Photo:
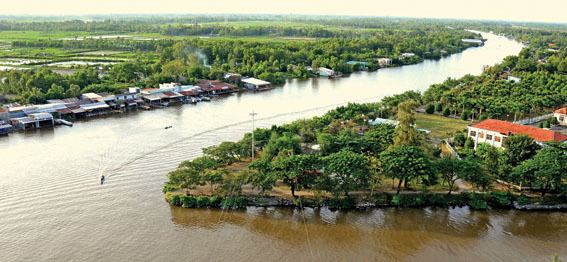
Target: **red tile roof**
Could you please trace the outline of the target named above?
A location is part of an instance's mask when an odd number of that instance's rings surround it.
[[[510,122],[492,119],[488,119],[483,121],[472,126],[472,127],[491,131],[498,132],[505,135],[514,134],[520,134],[527,135],[531,137],[535,140],[541,142],[546,142],[550,141],[561,142],[567,140],[567,136],[553,131],[535,127],[516,124]]]
[[[567,107],[563,107],[563,108],[558,109],[554,111],[554,113],[563,114],[567,114]]]

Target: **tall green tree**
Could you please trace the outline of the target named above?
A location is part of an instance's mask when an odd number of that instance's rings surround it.
[[[344,150],[333,154],[332,154],[324,158],[324,171],[329,183],[326,184],[325,189],[335,194],[343,193],[348,196],[349,191],[357,190],[368,185],[369,177],[369,164],[367,158],[360,154]]]
[[[409,100],[402,102],[398,105],[396,117],[398,121],[398,125],[396,127],[393,139],[393,146],[396,147],[404,145],[414,146],[418,146],[422,144],[422,137],[420,133],[414,128],[415,124],[415,109],[417,106],[417,102],[413,100]]]
[[[562,182],[567,179],[567,154],[563,151],[557,148],[551,147],[546,147],[537,152],[537,153],[534,157],[523,162],[512,170],[515,177],[520,178],[525,185],[530,185],[541,190],[543,196],[548,192],[562,188]]]
[[[302,154],[298,155],[294,155],[281,157],[276,158],[273,164],[275,171],[278,175],[286,184],[290,185],[291,194],[295,198],[295,192],[308,187],[312,186],[321,168],[321,160],[319,156],[309,154]]]
[[[391,148],[381,154],[380,159],[384,173],[393,178],[398,178],[397,193],[398,195],[400,191],[403,182],[406,186],[409,181],[416,179],[427,179],[433,172],[432,167],[432,163],[421,148],[414,146],[406,145],[402,145],[398,147]]]
[[[508,156],[508,160],[510,165],[515,166],[524,161],[534,156],[541,147],[534,141],[534,139],[526,135],[514,135],[507,137],[503,144],[506,150]]]

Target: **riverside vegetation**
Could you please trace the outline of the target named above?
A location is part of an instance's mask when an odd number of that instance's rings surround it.
[[[392,58],[392,66],[418,63],[424,59],[436,59],[459,52],[474,45],[461,42],[461,38],[480,38],[480,35],[460,29],[449,29],[444,24],[429,20],[370,18],[319,18],[293,17],[289,19],[278,17],[267,18],[263,16],[238,16],[225,22],[219,17],[188,16],[173,18],[136,18],[124,17],[113,20],[96,19],[88,23],[78,20],[48,20],[31,22],[27,20],[14,18],[2,21],[0,39],[6,45],[0,52],[0,65],[3,59],[26,59],[30,63],[20,66],[32,69],[0,72],[0,77],[5,77],[0,86],[0,94],[6,95],[11,102],[42,104],[47,99],[73,97],[88,92],[104,92],[117,93],[129,86],[154,87],[161,83],[174,81],[186,84],[194,83],[198,79],[221,79],[226,71],[256,77],[279,85],[289,78],[306,78],[316,75],[306,67],[326,67],[345,74],[362,69],[360,65],[350,65],[346,62],[352,60],[366,62],[368,70],[378,69],[378,58]],[[74,66],[68,75],[61,75],[47,62],[62,62],[75,60],[119,63],[104,66],[99,70],[93,66]],[[402,57],[401,53],[415,53],[412,57]]]
[[[203,149],[204,155],[191,161],[185,161],[169,174],[169,179],[164,188],[167,200],[174,205],[188,207],[211,207],[234,208],[250,205],[305,206],[328,206],[334,208],[346,208],[380,206],[444,206],[467,205],[476,209],[517,207],[537,202],[544,204],[566,204],[566,174],[562,171],[567,168],[567,149],[561,145],[552,144],[542,149],[528,137],[520,136],[512,137],[501,154],[506,157],[496,159],[491,156],[498,150],[487,146],[479,146],[477,150],[469,150],[462,160],[442,155],[437,146],[431,143],[428,136],[415,128],[415,108],[422,99],[418,93],[409,92],[386,98],[382,102],[366,104],[351,104],[331,110],[323,116],[300,120],[268,129],[255,129],[254,134],[254,147],[257,158],[250,160],[252,136],[249,132],[238,142],[224,142],[219,145]],[[495,179],[502,178],[495,170],[509,170],[506,178],[531,186],[532,190],[519,193],[495,184]],[[385,124],[369,125],[368,120],[379,115],[395,115],[399,122],[397,126]],[[453,193],[458,188],[459,193]]]

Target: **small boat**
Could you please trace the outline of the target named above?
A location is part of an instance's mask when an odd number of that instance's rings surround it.
[[[211,98],[207,96],[203,96],[202,98],[201,96],[201,100],[206,102],[210,102],[211,100]]]
[[[68,121],[63,119],[56,119],[55,122],[60,125],[64,125],[72,127],[73,126],[73,122]]]

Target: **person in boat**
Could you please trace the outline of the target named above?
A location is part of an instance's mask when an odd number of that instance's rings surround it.
[[[101,186],[103,184],[105,180],[105,176],[103,174],[101,177]]]

